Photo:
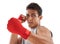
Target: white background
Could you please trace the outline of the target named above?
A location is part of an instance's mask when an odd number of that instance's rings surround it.
[[[11,33],[7,30],[7,22],[9,18],[14,17],[18,18],[18,17],[21,13],[25,15],[26,14],[26,10],[25,10],[27,5],[31,2],[35,2],[39,4],[42,8],[43,10],[43,15],[42,13],[43,17],[43,18],[41,22],[41,25],[43,25],[53,32],[53,38],[54,44],[60,44],[60,1],[58,0],[0,0],[0,44],[9,44],[10,37]],[[25,24],[23,25],[26,27],[27,27]]]

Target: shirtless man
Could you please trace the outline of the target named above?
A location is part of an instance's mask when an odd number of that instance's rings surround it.
[[[24,19],[20,21],[23,23],[24,23],[26,19],[28,24],[28,25],[31,29],[30,35],[29,35],[27,39],[22,38],[24,37],[19,37],[18,39],[18,34],[16,34],[12,33],[11,37],[10,42],[9,44],[53,44],[52,35],[50,31],[51,30],[49,30],[45,27],[40,25],[40,22],[42,18],[42,10],[40,6],[36,3],[30,3],[27,7],[27,9],[26,7],[27,12],[26,16],[22,15],[21,15],[23,18]],[[22,31],[23,31],[23,30],[22,29]]]

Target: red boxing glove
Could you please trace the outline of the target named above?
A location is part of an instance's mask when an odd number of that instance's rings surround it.
[[[17,18],[21,20],[23,19],[22,15],[24,14],[22,14]]]
[[[13,18],[12,18],[8,21],[7,28],[8,30],[13,33],[21,35],[21,37],[24,37],[22,38],[27,39],[29,37],[30,33],[30,31],[23,27],[19,19]]]
[[[25,22],[26,20],[26,15],[25,17],[22,13],[18,18],[20,21],[21,19],[21,23]]]

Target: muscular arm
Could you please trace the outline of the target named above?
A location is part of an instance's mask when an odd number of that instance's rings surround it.
[[[39,38],[39,36],[32,33],[31,33],[28,39],[31,43],[36,44],[52,44],[51,40],[46,38],[47,37],[40,36]]]
[[[9,44],[21,44],[21,39],[20,37],[19,39],[17,34],[13,34],[12,32],[10,42]]]
[[[52,40],[50,36],[50,33],[44,30],[46,33],[40,32],[39,30],[39,35],[38,35],[31,33],[29,37],[28,38],[29,41],[34,44],[53,44]]]

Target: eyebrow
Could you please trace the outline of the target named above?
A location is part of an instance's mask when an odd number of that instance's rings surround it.
[[[28,13],[25,15],[30,15]],[[36,13],[31,13],[34,14]]]

